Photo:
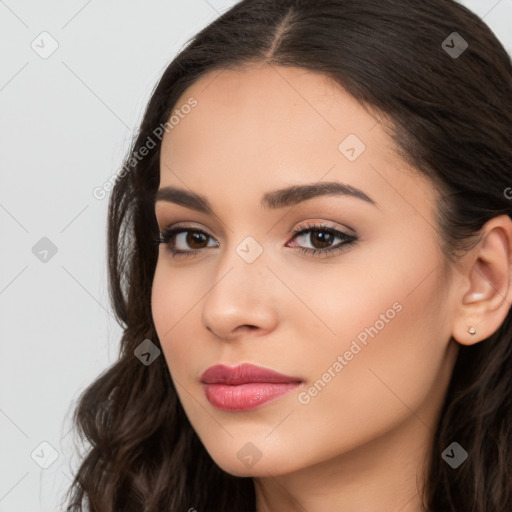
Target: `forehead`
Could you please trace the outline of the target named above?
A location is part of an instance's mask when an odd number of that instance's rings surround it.
[[[339,156],[338,144],[347,134],[355,134],[362,140],[376,144],[389,143],[378,129],[372,133],[377,124],[377,117],[368,113],[347,93],[324,75],[299,68],[288,68],[265,65],[254,65],[242,70],[215,70],[204,76],[185,91],[176,103],[177,110],[192,97],[197,100],[197,106],[164,136],[164,149],[177,150],[185,143],[208,144],[220,150],[211,152],[221,158],[221,150],[229,146],[232,152],[240,148],[244,156],[275,157],[277,153],[293,149],[300,159],[320,149],[327,150],[334,160]],[[305,138],[309,142],[305,148],[302,143]],[[195,157],[189,153],[187,157]]]
[[[184,185],[207,196],[210,189],[220,194],[252,190],[260,197],[267,190],[289,184],[326,180],[337,180],[367,190],[373,197],[387,194],[391,200],[397,194],[407,194],[413,202],[416,194],[420,201],[429,192],[425,190],[430,184],[416,175],[406,172],[408,168],[396,153],[394,144],[379,121],[380,116],[364,108],[340,86],[322,74],[299,68],[253,65],[242,70],[215,70],[202,77],[184,92],[175,105],[174,114],[193,98],[197,103],[193,109],[184,109],[177,122],[164,136],[161,153],[161,185]]]

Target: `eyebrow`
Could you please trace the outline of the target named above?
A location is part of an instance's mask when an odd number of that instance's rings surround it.
[[[361,190],[355,187],[339,182],[323,182],[303,185],[295,185],[287,188],[270,191],[264,194],[261,201],[261,206],[266,209],[277,209],[292,206],[313,198],[321,196],[342,196],[344,195],[357,198],[376,206],[376,202]],[[213,214],[213,209],[207,198],[203,196],[190,191],[170,186],[166,186],[159,189],[156,194],[155,201],[164,201],[177,204],[207,214]]]

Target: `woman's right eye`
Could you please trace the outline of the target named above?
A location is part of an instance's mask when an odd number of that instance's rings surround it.
[[[173,256],[188,255],[195,253],[202,249],[208,248],[208,246],[203,246],[203,244],[213,237],[201,230],[185,227],[179,227],[177,228],[170,228],[160,233],[160,243],[164,243]],[[216,248],[219,244],[216,240],[212,246]],[[192,250],[187,249],[187,246],[192,248]]]

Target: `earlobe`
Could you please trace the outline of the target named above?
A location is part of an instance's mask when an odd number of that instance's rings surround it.
[[[463,303],[466,304],[470,304],[479,301],[481,301],[485,296],[484,292],[474,292],[467,294],[464,296]]]
[[[452,335],[455,340],[464,345],[472,345],[489,337],[498,329],[505,319],[511,307],[512,289],[512,220],[506,215],[501,215],[490,220],[482,227],[482,235],[477,246],[464,256],[465,260],[462,293],[453,326]]]

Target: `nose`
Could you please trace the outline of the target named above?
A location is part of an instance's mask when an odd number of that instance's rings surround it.
[[[267,267],[265,262],[264,253],[251,263],[247,263],[232,249],[222,256],[222,261],[219,265],[211,288],[202,302],[202,322],[206,329],[220,339],[231,341],[240,337],[265,335],[275,329],[277,322],[277,306],[276,287],[278,283],[273,274]]]

